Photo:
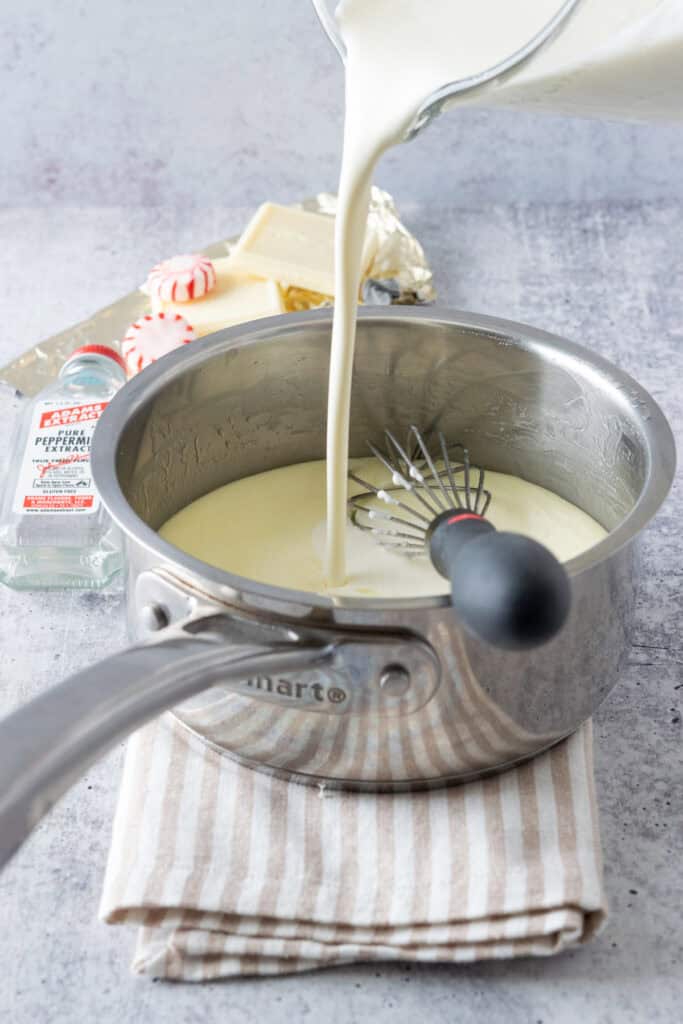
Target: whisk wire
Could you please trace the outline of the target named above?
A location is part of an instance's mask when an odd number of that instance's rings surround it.
[[[386,452],[382,452],[374,443],[368,441],[369,449],[389,473],[390,479],[384,486],[375,486],[353,472],[348,477],[362,487],[364,492],[351,496],[348,502],[351,522],[361,530],[372,535],[387,549],[409,555],[424,554],[428,529],[436,517],[449,509],[467,510],[483,516],[489,508],[492,495],[485,488],[485,471],[471,466],[469,452],[462,444],[448,445],[442,431],[437,434],[437,459],[433,454],[417,426],[410,426],[406,447],[402,445],[390,430],[385,431]],[[402,492],[409,494],[419,507],[409,504],[396,496]],[[393,510],[382,509],[372,502],[377,500]],[[475,470],[478,474],[477,483],[473,487],[472,474]],[[443,469],[439,468],[438,461],[443,461]]]
[[[349,478],[364,488],[367,493],[355,496],[349,499],[349,503],[354,507],[359,507],[358,500],[367,498],[367,494],[374,494],[387,504],[398,507],[404,512],[419,520],[424,529],[431,524],[431,519],[425,516],[416,509],[408,505],[394,496],[394,489],[389,489],[377,488],[354,473],[350,471]]]
[[[433,495],[435,501],[439,506],[441,511],[446,511],[450,505],[450,501],[448,493],[432,459],[429,451],[420,433],[416,427],[411,427],[411,431],[414,436],[432,477],[438,486],[443,495],[445,504],[437,490],[435,492],[426,480],[425,483]]]
[[[485,471],[480,469],[477,489],[475,501],[475,510],[479,510],[484,493]],[[483,515],[490,501],[490,494],[488,494],[484,508],[479,514]]]
[[[423,534],[423,527],[405,520],[400,517],[373,507],[357,503],[354,507],[352,514],[352,521],[362,529],[374,531],[379,529],[368,525],[357,518],[359,513],[365,514],[371,522],[380,520],[387,523],[391,523],[415,531],[415,536],[411,535],[411,539],[417,539]]]
[[[392,482],[397,486],[402,486],[405,490],[414,495],[430,515],[430,521],[443,510],[431,500],[431,492],[430,488],[425,488],[427,493],[423,492],[425,481],[421,472],[392,433],[388,429],[385,433],[388,451],[392,445],[395,450],[394,463],[390,454],[387,458],[379,452],[370,442],[369,446],[373,454],[377,454],[381,461],[389,470],[392,475]]]
[[[448,449],[444,435],[440,431],[439,438],[442,458],[445,466],[451,491],[457,508],[462,509],[463,507],[458,488],[455,481],[455,477]],[[455,447],[463,447],[459,445]],[[458,467],[460,470],[462,467]]]

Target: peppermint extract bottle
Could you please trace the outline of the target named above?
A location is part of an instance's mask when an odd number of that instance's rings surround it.
[[[15,589],[96,588],[106,585],[122,566],[122,538],[101,503],[93,483],[90,464],[90,444],[98,420],[114,393],[126,382],[125,364],[118,352],[106,345],[86,345],[76,350],[63,365],[58,379],[27,403],[17,429],[0,509],[0,580]]]

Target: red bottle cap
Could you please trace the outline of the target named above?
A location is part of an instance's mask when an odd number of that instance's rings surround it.
[[[121,355],[113,348],[107,345],[93,344],[87,344],[76,349],[68,358],[70,360],[80,355],[91,354],[95,354],[105,356],[114,360],[122,370],[126,371],[126,365]]]

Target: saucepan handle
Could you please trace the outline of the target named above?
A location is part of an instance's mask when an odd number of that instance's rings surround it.
[[[297,672],[326,663],[333,655],[333,647],[322,643],[306,644],[291,640],[260,645],[256,643],[228,646],[220,630],[212,631],[220,617],[194,622],[192,634],[179,630],[154,643],[133,647],[70,677],[0,722],[0,866],[6,862],[56,801],[84,773],[88,767],[118,741],[155,716],[219,682],[224,683],[253,676]]]

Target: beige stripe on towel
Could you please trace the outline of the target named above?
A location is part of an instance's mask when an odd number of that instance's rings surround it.
[[[153,976],[198,981],[247,974],[272,975],[355,961],[388,960],[460,962],[534,954],[546,956],[588,939],[604,921],[605,911],[590,724],[536,760],[500,775],[460,787],[399,795],[353,793],[296,785],[247,769],[220,755],[166,716],[135,734],[129,741],[101,907],[105,922],[140,926],[133,970]]]

